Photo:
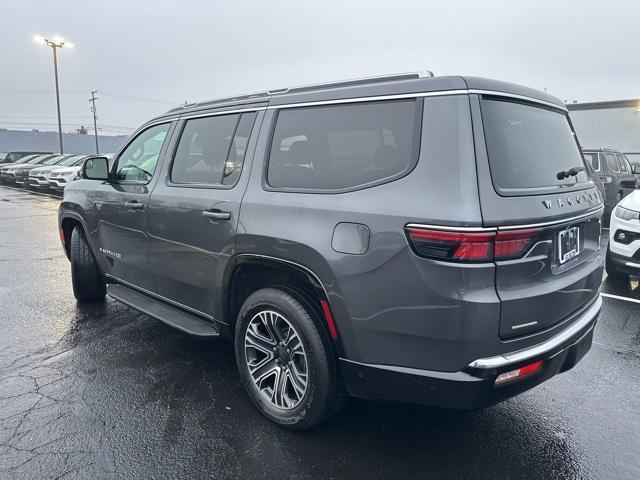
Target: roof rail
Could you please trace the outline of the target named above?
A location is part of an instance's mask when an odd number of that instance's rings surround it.
[[[192,108],[196,107],[201,108],[227,103],[244,101],[256,99],[265,99],[272,96],[288,93],[297,93],[322,89],[327,88],[334,88],[382,83],[395,81],[415,79],[426,77],[433,77],[434,75],[430,70],[423,73],[416,72],[392,74],[381,76],[375,76],[344,80],[315,84],[276,89],[246,95],[234,96],[193,103],[186,103],[173,108],[166,112],[166,114],[179,112],[187,108]]]
[[[201,107],[213,106],[214,105],[226,103],[243,101],[255,99],[265,98],[269,96],[269,92],[259,92],[251,94],[235,96],[209,100],[192,103],[186,103],[179,106],[175,107],[167,112],[168,113],[178,112],[186,108]]]
[[[299,86],[270,90],[266,93],[273,96],[274,95],[289,93],[298,93],[327,88],[334,88],[354,86],[365,85],[388,82],[415,79],[423,77],[434,77],[432,71],[427,71],[423,74],[416,72],[402,73],[379,76],[366,77],[351,79],[315,84]]]

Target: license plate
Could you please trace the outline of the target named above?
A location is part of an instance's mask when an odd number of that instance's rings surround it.
[[[576,257],[580,252],[580,231],[579,227],[571,227],[558,233],[558,240],[559,262],[562,264]]]

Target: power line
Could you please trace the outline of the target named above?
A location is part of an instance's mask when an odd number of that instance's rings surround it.
[[[100,90],[101,94],[116,98],[133,100],[145,102],[159,103],[176,106],[182,102],[159,99],[150,97],[142,97],[131,95],[105,91]],[[28,94],[35,93],[54,93],[54,90],[38,89],[20,89],[0,88],[0,92]],[[63,93],[82,94],[86,95],[91,92],[87,90],[62,90],[59,92]]]

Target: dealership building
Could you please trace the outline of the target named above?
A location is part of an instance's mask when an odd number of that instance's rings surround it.
[[[585,148],[611,148],[626,153],[630,161],[640,163],[640,99],[624,100],[566,104],[581,144]]]

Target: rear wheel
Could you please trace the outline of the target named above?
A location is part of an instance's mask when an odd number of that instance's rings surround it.
[[[279,425],[296,430],[309,428],[321,422],[333,413],[341,402],[341,391],[336,369],[336,363],[326,336],[314,321],[313,312],[304,307],[304,303],[288,293],[277,289],[267,288],[254,292],[244,303],[239,314],[235,334],[235,346],[236,360],[243,383],[253,402],[263,415]]]
[[[612,260],[611,251],[609,247],[607,247],[606,257],[605,264],[605,268],[607,275],[613,279],[621,280],[626,278],[626,275],[618,270]]]
[[[104,279],[98,268],[94,257],[88,244],[84,233],[81,227],[76,226],[71,234],[70,253],[73,290],[75,298],[81,302],[95,302],[104,300],[106,292],[106,284]]]

